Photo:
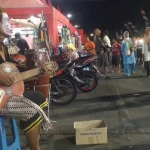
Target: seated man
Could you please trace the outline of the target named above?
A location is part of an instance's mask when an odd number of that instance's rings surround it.
[[[19,54],[25,55],[24,54],[25,50],[29,49],[29,46],[26,40],[22,38],[20,33],[15,33],[15,37],[17,41],[17,44],[16,44],[19,49],[20,49]]]
[[[41,122],[43,122],[44,128],[44,129],[48,129],[52,128],[51,122],[49,120],[46,116],[42,109],[44,107],[48,104],[44,96],[40,92],[28,91],[24,91],[23,96],[12,96],[0,110],[0,114],[1,116],[5,116],[11,118],[15,118],[20,120],[20,127],[22,131],[26,134],[27,140],[31,150],[40,150],[39,141],[39,131]],[[9,37],[10,35],[10,29],[9,18],[7,14],[2,11],[4,10],[0,10],[0,63],[6,62],[10,62],[11,61],[6,45],[5,47],[2,43],[5,37]],[[13,83],[14,78],[11,73],[0,72],[0,85],[10,87]]]

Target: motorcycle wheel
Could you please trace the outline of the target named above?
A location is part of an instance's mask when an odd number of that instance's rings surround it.
[[[89,92],[93,90],[97,87],[98,83],[98,79],[96,75],[93,71],[83,71],[81,75],[79,73],[78,77],[85,82],[85,85],[77,84],[78,89],[79,89],[84,92]]]
[[[68,78],[64,76],[60,76],[56,77],[55,76],[52,80],[51,78],[51,89],[50,94],[51,92],[51,98],[52,102],[56,105],[65,105],[69,104],[73,101],[74,101],[77,95],[77,91],[76,84],[73,82]]]

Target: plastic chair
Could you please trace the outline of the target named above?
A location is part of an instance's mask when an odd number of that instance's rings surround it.
[[[12,134],[11,137],[7,138],[6,134],[5,123],[5,117],[0,116],[0,150],[21,150],[20,143],[19,135],[17,126],[16,121],[15,119],[10,119],[9,122],[10,120],[11,130]]]

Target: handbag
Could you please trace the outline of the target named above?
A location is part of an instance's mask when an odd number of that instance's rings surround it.
[[[126,47],[125,51],[126,49],[126,56],[130,56],[131,54],[130,46],[129,42],[126,41],[125,45],[126,43],[125,49]]]

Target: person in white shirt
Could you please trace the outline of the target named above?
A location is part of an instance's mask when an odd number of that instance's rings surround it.
[[[104,32],[104,36],[103,40],[105,44],[105,46],[108,46],[110,48],[111,47],[111,43],[109,38],[108,35],[108,31],[106,29]]]
[[[111,44],[110,40],[108,36],[108,30],[105,30],[103,34],[104,36],[103,41],[107,49],[108,60],[110,63],[110,52]]]
[[[144,62],[145,67],[146,69],[148,79],[150,76],[150,27],[146,27],[144,35],[144,40],[142,48],[142,51]]]

